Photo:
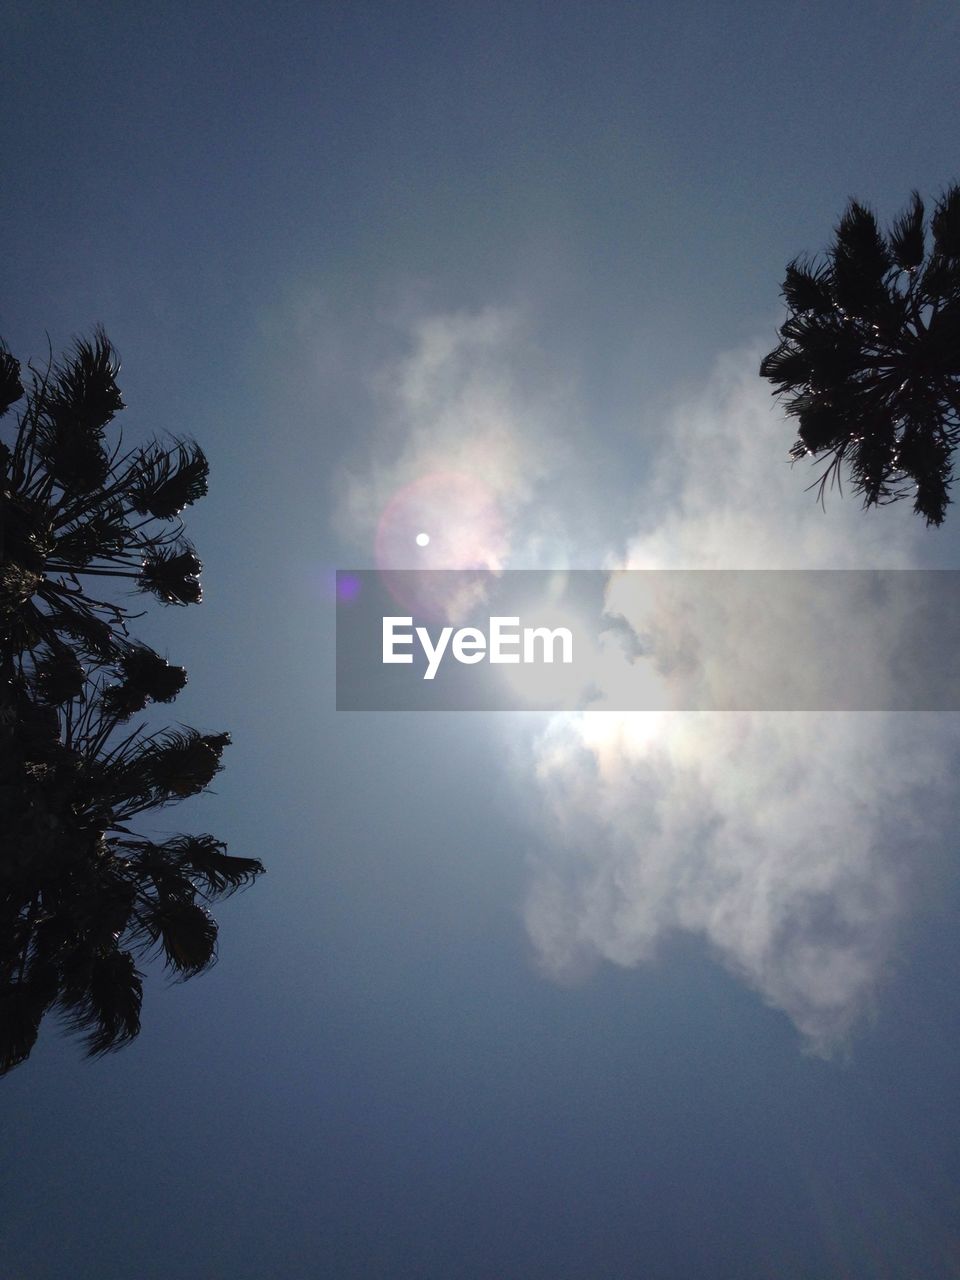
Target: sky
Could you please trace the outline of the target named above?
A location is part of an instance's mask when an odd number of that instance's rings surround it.
[[[852,195],[892,220],[915,188],[931,199],[958,177],[956,102],[959,16],[949,3],[568,3],[62,4],[9,2],[4,11],[1,335],[17,357],[43,360],[101,322],[123,358],[124,430],[131,441],[164,431],[196,437],[211,460],[211,490],[186,521],[205,565],[202,607],[151,611],[139,634],[191,673],[174,718],[234,738],[212,791],[169,814],[170,829],[209,830],[269,868],[252,890],[219,906],[220,960],[212,972],[179,986],[150,970],[139,1040],[95,1064],[54,1024],[0,1089],[0,1275],[16,1280],[387,1278],[391,1280],[695,1280],[960,1277],[960,1027],[955,715],[944,713],[677,713],[672,715],[335,712],[333,571],[379,567],[818,569],[960,568],[960,523],[928,531],[904,505],[868,513],[833,492],[822,511],[787,458],[793,435],[756,371],[784,315],[778,286],[790,258],[822,249]],[[421,519],[432,540],[421,549],[402,533]]]

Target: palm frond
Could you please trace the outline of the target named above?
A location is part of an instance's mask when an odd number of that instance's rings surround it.
[[[947,507],[951,501],[949,491],[952,482],[941,475],[931,475],[918,483],[914,502],[914,511],[926,520],[927,525],[939,527],[945,519]]]
[[[107,707],[124,715],[131,715],[144,708],[148,701],[167,703],[173,701],[187,683],[187,673],[183,667],[173,666],[146,645],[134,645],[121,656],[119,663],[124,678],[121,683],[104,689],[103,700]]]
[[[81,432],[100,436],[104,428],[124,405],[116,380],[121,365],[117,355],[102,329],[96,329],[93,341],[77,339],[72,358],[56,366],[44,407],[55,423],[62,423]]]
[[[166,730],[143,738],[136,730],[110,755],[101,761],[91,761],[88,766],[91,792],[108,796],[116,816],[122,821],[145,809],[162,806],[199,793],[207,787],[219,770],[222,752],[230,740],[229,734],[202,734],[193,729],[182,728],[178,730]]]
[[[110,470],[110,459],[103,443],[104,428],[124,405],[116,381],[120,363],[104,333],[98,329],[92,342],[82,339],[76,342],[72,358],[55,366],[51,380],[34,388],[38,422],[37,449],[54,481],[67,493],[86,493],[103,486]]]
[[[59,649],[40,660],[37,664],[35,671],[39,696],[44,701],[55,705],[64,703],[79,696],[83,689],[87,673],[75,653],[68,649]]]
[[[225,896],[251,883],[266,870],[260,860],[227,855],[225,843],[209,835],[177,836],[165,842],[162,848],[185,871],[198,883],[201,890],[208,898]]]
[[[160,943],[168,965],[184,977],[195,976],[215,961],[218,930],[216,922],[207,910],[196,903],[180,901],[157,903],[143,918],[152,941]]]
[[[136,469],[137,479],[130,489],[131,504],[137,512],[160,519],[170,519],[206,494],[209,466],[203,451],[194,442],[178,442],[175,448],[165,449],[157,445],[145,452]]]
[[[815,455],[837,448],[840,443],[849,438],[849,428],[833,406],[828,403],[817,401],[800,409],[797,415],[799,423],[799,441],[807,452]]]
[[[24,386],[20,377],[21,364],[13,357],[4,345],[0,342],[0,416],[4,415],[12,405],[20,400],[24,393]]]
[[[201,734],[194,730],[182,731],[167,731],[152,743],[148,756],[149,777],[158,797],[169,795],[181,798],[197,794],[207,787],[221,767],[220,761],[223,750],[230,741],[229,734]]]
[[[0,1076],[5,1074],[27,1059],[38,1037],[40,1024],[49,1002],[39,997],[32,983],[22,981],[6,983],[0,987]]]
[[[831,289],[829,271],[825,266],[815,267],[796,259],[787,266],[782,288],[782,295],[790,308],[797,313],[812,311],[823,314],[830,313],[835,305]]]
[[[71,637],[77,644],[80,653],[98,660],[108,660],[115,656],[119,647],[119,639],[110,623],[90,612],[66,608],[61,600],[58,605],[47,614],[36,611],[38,629],[42,631],[48,630]]]
[[[160,548],[145,558],[140,572],[139,583],[140,589],[154,594],[163,603],[181,605],[199,603],[202,598],[202,590],[199,580],[203,565],[194,551],[185,544],[171,548]]]
[[[943,522],[950,499],[952,460],[952,447],[938,428],[934,417],[914,417],[909,421],[899,442],[898,465],[903,474],[913,480],[916,486],[914,511],[925,518],[928,525],[938,526]]]
[[[51,558],[51,566],[55,569],[62,563],[81,568],[92,561],[112,558],[123,551],[133,539],[120,502],[110,502],[91,512],[85,518],[77,519],[56,533],[56,539]]]
[[[895,220],[890,235],[890,244],[894,262],[900,269],[912,271],[922,264],[925,254],[924,206],[919,194],[916,190],[912,192],[910,207]]]
[[[855,491],[863,495],[865,507],[874,506],[891,496],[891,482],[896,472],[896,436],[894,423],[879,415],[871,432],[856,437],[852,442],[847,454],[851,477],[854,483]]]
[[[931,228],[937,252],[947,259],[955,259],[960,257],[960,185],[952,185],[938,202],[931,221]]]
[[[884,298],[883,276],[891,264],[890,252],[872,212],[856,201],[851,201],[837,229],[831,255],[833,280],[836,300],[845,312],[858,317],[871,317]]]
[[[789,391],[806,383],[810,373],[809,359],[799,347],[790,342],[783,342],[763,359],[760,366],[760,376],[774,383],[780,393]]]
[[[84,1034],[88,1057],[98,1057],[120,1049],[139,1034],[142,1000],[142,976],[136,967],[132,954],[114,944],[106,949],[71,957],[57,1004],[66,1015],[71,1029]]]

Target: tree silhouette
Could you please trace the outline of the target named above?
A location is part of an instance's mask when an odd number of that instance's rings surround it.
[[[223,843],[206,834],[150,840],[131,831],[130,820],[203,791],[217,772],[229,737],[185,728],[157,731],[129,722],[153,703],[170,703],[186,684],[186,672],[130,637],[128,623],[139,615],[94,591],[97,579],[115,578],[170,605],[200,602],[200,562],[184,534],[179,512],[206,492],[207,461],[197,445],[175,439],[169,447],[156,441],[128,451],[107,445],[106,429],[123,404],[116,382],[119,364],[106,336],[98,330],[92,342],[79,341],[68,359],[32,374],[25,390],[19,363],[0,346],[0,416],[25,399],[10,445],[0,440],[0,822],[5,846],[0,857],[0,1074],[28,1057],[46,1011],[56,1008],[72,1028],[85,1034],[89,1054],[99,1055],[126,1044],[139,1031],[142,985],[137,958],[159,951],[172,971],[185,978],[207,969],[216,956],[217,926],[204,904],[250,882],[264,870],[259,860],[228,856]]]
[[[960,186],[953,185],[937,203],[928,225],[918,192],[885,236],[871,211],[852,200],[840,222],[825,261],[795,260],[788,265],[781,291],[790,313],[779,330],[780,344],[764,358],[759,371],[785,399],[787,413],[797,418],[800,432],[790,456],[831,459],[815,484],[822,502],[827,485],[840,480],[844,466],[866,508],[913,496],[914,510],[932,525],[941,525],[950,499],[954,453],[960,434]]]

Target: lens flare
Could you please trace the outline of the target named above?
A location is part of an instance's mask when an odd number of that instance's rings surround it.
[[[462,472],[448,470],[426,473],[396,491],[382,512],[376,532],[375,561],[393,597],[408,610],[421,612],[432,619],[452,620],[477,597],[475,592],[466,591],[462,574],[450,581],[442,575],[425,574],[416,580],[399,578],[390,573],[394,570],[477,570],[478,582],[484,571],[501,569],[508,554],[507,530],[496,493],[480,479]]]
[[[481,479],[456,471],[435,471],[421,476],[396,491],[382,512],[376,532],[375,557],[377,568],[384,569],[428,568],[435,569],[496,569],[501,568],[507,552],[507,536],[497,496]]]

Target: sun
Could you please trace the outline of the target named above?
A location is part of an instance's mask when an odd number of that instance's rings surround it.
[[[469,569],[495,570],[503,567],[509,548],[507,527],[497,496],[480,478],[455,471],[438,470],[421,475],[394,491],[380,514],[375,537],[375,560],[379,569]]]

